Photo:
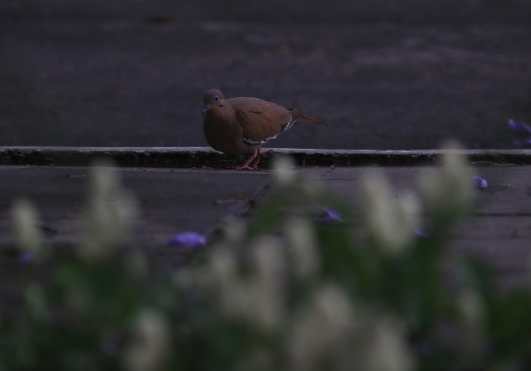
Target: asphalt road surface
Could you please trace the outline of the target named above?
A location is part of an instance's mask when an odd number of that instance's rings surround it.
[[[202,93],[206,88],[219,87],[229,96],[257,96],[286,105],[299,105],[309,114],[322,116],[328,123],[320,127],[299,125],[270,144],[275,147],[370,149],[418,149],[438,147],[445,139],[456,138],[469,148],[510,148],[515,146],[506,125],[508,117],[531,122],[531,26],[521,23],[434,23],[366,22],[272,23],[192,20],[186,23],[172,17],[82,17],[65,14],[55,17],[7,15],[0,24],[0,145],[137,146],[197,146],[206,144],[202,133],[200,109]]]

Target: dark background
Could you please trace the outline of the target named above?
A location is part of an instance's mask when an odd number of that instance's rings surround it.
[[[318,127],[299,125],[270,145],[283,147],[408,149],[437,147],[445,138],[457,138],[469,148],[507,148],[515,146],[505,124],[509,117],[531,122],[531,1],[525,0],[394,0],[295,0],[287,2],[278,0],[201,0],[186,2],[163,0],[1,0],[0,8],[0,145],[192,146],[205,145],[202,133],[200,109],[202,92],[209,87],[221,87],[227,96],[257,96],[286,105],[298,104],[308,113],[324,117],[329,125]]]

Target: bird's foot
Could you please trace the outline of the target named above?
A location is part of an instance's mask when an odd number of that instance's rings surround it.
[[[241,171],[247,170],[248,171],[252,171],[257,170],[257,166],[256,165],[252,165],[244,164],[236,167],[233,169]]]
[[[261,152],[260,154],[260,149],[257,148],[253,153],[249,159],[242,165],[235,168],[237,170],[252,170],[250,171],[257,170],[257,169],[260,162]]]

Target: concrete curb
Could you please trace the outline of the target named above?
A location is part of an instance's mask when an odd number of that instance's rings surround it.
[[[212,168],[224,168],[238,164],[237,159],[225,156],[207,147],[38,147],[0,147],[0,165],[35,165],[58,166],[86,166],[99,159],[109,159],[121,166],[133,167]],[[444,150],[348,150],[272,148],[266,151],[264,164],[266,168],[270,158],[275,155],[290,155],[300,166],[362,166],[366,165],[397,166],[428,165],[434,163]],[[490,165],[531,165],[531,150],[503,150],[489,149],[487,150],[463,150],[459,152],[467,156],[472,163],[479,164],[484,163]]]

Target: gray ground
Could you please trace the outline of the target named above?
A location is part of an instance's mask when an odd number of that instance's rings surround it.
[[[120,176],[126,188],[132,192],[137,199],[141,211],[135,236],[140,244],[145,243],[150,246],[164,245],[176,232],[195,231],[206,234],[213,230],[223,217],[232,214],[239,215],[247,209],[249,200],[268,182],[269,176],[263,173],[242,173],[237,176],[232,172],[221,172],[215,173],[207,171],[136,168],[120,169]],[[0,184],[0,246],[9,245],[11,240],[10,225],[10,210],[14,200],[23,198],[31,201],[39,211],[43,226],[50,231],[51,242],[70,243],[77,241],[80,236],[80,215],[86,204],[88,177],[88,167],[0,167],[0,176],[3,180]]]
[[[137,242],[146,243],[168,257],[175,256],[175,251],[165,243],[176,233],[190,230],[205,233],[213,230],[228,214],[241,215],[255,200],[260,206],[271,180],[269,172],[241,172],[210,170],[185,170],[128,168],[119,170],[124,184],[138,199],[141,212],[135,235]],[[529,272],[531,222],[529,218],[531,214],[529,174],[530,166],[508,167],[493,167],[475,167],[476,172],[488,179],[489,188],[478,193],[477,206],[471,217],[454,232],[452,246],[459,254],[468,253],[477,254],[493,263],[502,281],[510,285],[528,281],[525,272]],[[87,180],[87,168],[67,167],[0,167],[0,175],[3,180],[0,184],[0,247],[10,243],[9,209],[13,200],[22,197],[31,200],[39,210],[43,224],[49,232],[50,242],[73,242],[79,235],[79,216],[84,203]],[[360,181],[367,168],[310,168],[301,170],[306,178],[323,181],[326,187],[350,203],[356,214],[360,211]],[[396,190],[411,190],[417,188],[417,179],[423,168],[416,167],[382,168]]]
[[[248,95],[262,97],[287,105],[298,104],[309,113],[323,116],[329,125],[318,127],[296,127],[273,143],[275,147],[342,148],[435,148],[447,137],[458,138],[469,148],[506,148],[514,145],[504,125],[509,117],[531,121],[531,27],[526,21],[531,7],[517,1],[498,9],[496,1],[454,2],[447,0],[430,7],[411,0],[399,7],[388,6],[394,2],[376,2],[373,13],[359,5],[335,0],[322,10],[311,0],[297,13],[298,0],[282,9],[274,3],[233,1],[223,10],[219,3],[203,0],[177,9],[175,3],[160,0],[155,2],[51,1],[46,3],[30,0],[23,2],[8,1],[0,6],[0,145],[192,146],[204,144],[199,110],[202,92],[208,87],[221,87],[228,96]]]

